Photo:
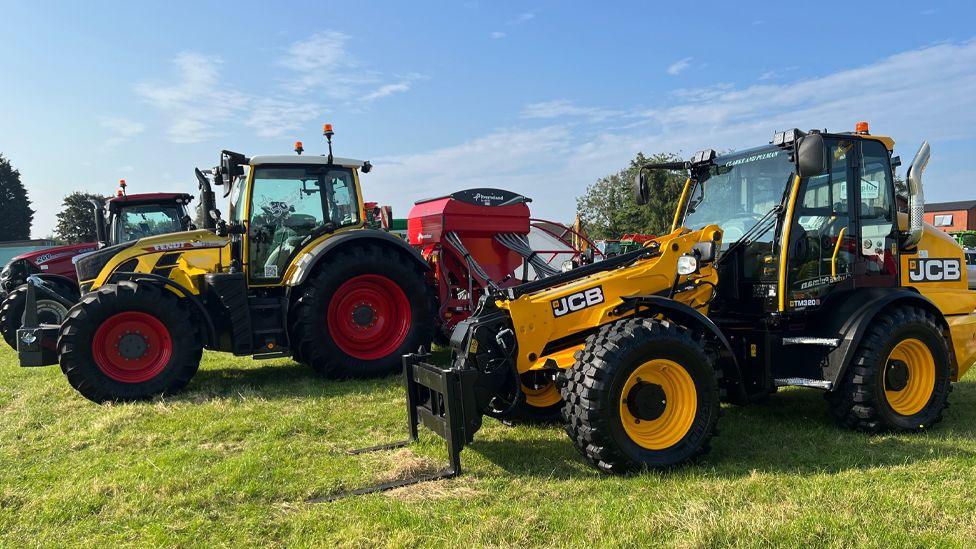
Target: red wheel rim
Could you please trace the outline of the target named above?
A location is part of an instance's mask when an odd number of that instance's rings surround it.
[[[104,321],[98,328],[92,340],[93,357],[98,367],[105,375],[114,380],[125,383],[140,383],[152,379],[164,369],[172,356],[173,344],[169,331],[162,322],[147,313],[131,311],[115,314]]]
[[[337,289],[328,306],[327,323],[329,333],[336,344],[344,353],[362,360],[377,360],[394,353],[405,341],[411,325],[411,310],[409,302],[403,290],[389,278],[379,275],[360,275],[348,280]]]

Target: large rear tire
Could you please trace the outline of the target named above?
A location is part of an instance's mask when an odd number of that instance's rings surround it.
[[[836,420],[843,426],[870,432],[889,430],[912,431],[928,428],[941,420],[951,392],[949,350],[941,328],[932,314],[920,308],[903,306],[882,313],[871,322],[871,326],[856,350],[849,369],[840,385],[826,396]]]
[[[202,354],[202,347],[199,336],[186,304],[170,292],[151,285],[124,281],[106,285],[84,296],[70,311],[61,328],[58,346],[61,368],[71,385],[85,397],[95,402],[143,400],[175,393],[184,388],[197,371]]]
[[[21,326],[26,300],[26,284],[15,289],[6,296],[0,306],[0,331],[5,342],[16,350],[16,332]],[[67,315],[69,309],[59,301],[38,296],[37,301],[38,321],[43,324],[61,324]]]
[[[323,375],[333,378],[380,376],[400,372],[402,368],[402,356],[423,347],[430,348],[435,327],[431,293],[421,269],[413,260],[384,246],[369,243],[355,245],[337,252],[319,265],[297,300],[291,338],[298,346],[297,357]]]
[[[562,392],[564,402],[563,419],[566,432],[587,461],[604,472],[619,473],[671,467],[693,459],[709,450],[710,439],[715,435],[720,408],[717,374],[702,345],[696,342],[685,328],[666,320],[631,318],[606,325],[588,339],[575,364],[567,373],[568,380]]]

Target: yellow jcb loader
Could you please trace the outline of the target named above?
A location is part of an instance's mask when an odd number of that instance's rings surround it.
[[[792,130],[776,134],[768,145],[720,156],[710,149],[697,153],[691,161],[645,165],[635,182],[638,203],[646,203],[651,170],[684,170],[689,174],[669,232],[631,252],[561,274],[485,295],[476,314],[459,324],[451,337],[451,365],[436,366],[417,353],[403,357],[410,436],[415,440],[420,423],[446,438],[451,466],[440,473],[355,491],[365,493],[460,473],[460,450],[473,439],[485,415],[500,418],[517,417],[525,408],[558,413],[568,436],[587,462],[609,474],[670,467],[707,453],[723,401],[741,405],[762,400],[782,385],[822,389],[835,417],[842,426],[868,431],[928,429],[941,419],[953,382],[960,379],[976,358],[976,292],[968,290],[963,251],[949,236],[923,222],[922,174],[929,158],[929,144],[923,144],[908,172],[908,212],[899,212],[893,176],[893,139],[869,134],[866,123],[849,133]]]

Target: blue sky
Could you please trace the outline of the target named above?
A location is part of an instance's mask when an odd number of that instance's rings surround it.
[[[637,151],[691,153],[702,148],[742,148],[767,142],[775,131],[795,127],[849,131],[857,120],[869,120],[873,132],[892,135],[906,164],[923,138],[933,144],[925,191],[930,201],[976,198],[976,169],[970,163],[976,151],[976,8],[970,3],[866,2],[722,3],[580,2],[233,2],[11,2],[0,0],[0,151],[19,169],[37,210],[33,236],[50,235],[61,198],[75,189],[111,194],[119,177],[128,180],[131,191],[196,190],[191,168],[213,166],[222,147],[250,154],[290,152],[294,140],[301,139],[310,153],[322,152],[321,123],[336,125],[336,154],[371,160],[377,168],[364,179],[366,199],[393,205],[396,216],[404,216],[415,199],[475,186],[496,186],[534,197],[534,215],[570,221],[577,197],[595,179],[624,167]]]

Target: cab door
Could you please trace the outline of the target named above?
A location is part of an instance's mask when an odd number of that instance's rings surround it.
[[[857,259],[858,237],[856,233],[855,217],[851,205],[854,201],[853,185],[848,184],[855,176],[856,157],[859,153],[852,138],[826,138],[825,143],[828,154],[828,169],[826,173],[801,180],[794,206],[790,228],[786,267],[785,311],[802,311],[819,307],[827,296],[841,290],[852,288]]]
[[[857,206],[856,220],[860,228],[855,283],[859,287],[893,287],[898,285],[898,239],[894,190],[889,151],[881,142],[869,139],[860,140],[861,155],[856,170],[858,184],[854,185]]]

